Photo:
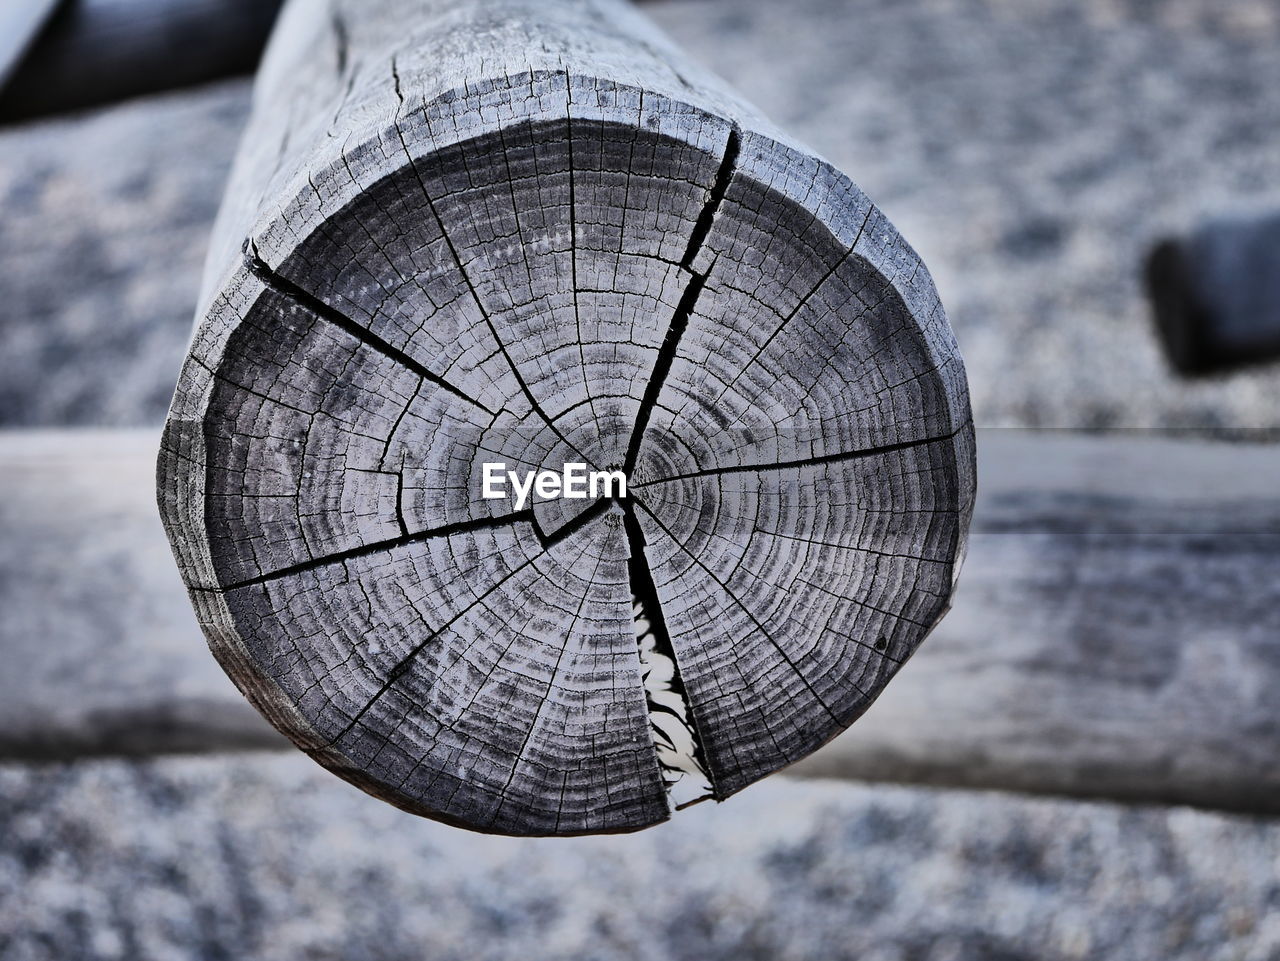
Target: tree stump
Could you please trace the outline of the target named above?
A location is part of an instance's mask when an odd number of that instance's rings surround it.
[[[964,546],[974,487],[972,426],[962,363],[930,277],[916,255],[848,178],[792,142],[686,61],[630,8],[611,0],[294,0],[285,8],[260,73],[254,111],[216,229],[195,337],[166,426],[158,470],[160,510],[213,653],[257,708],[315,760],[368,791],[414,813],[494,834],[563,834],[637,830],[702,797],[723,798],[822,745],[858,717],[946,610]],[[622,472],[627,488],[587,497],[484,498],[485,464],[526,476],[575,464],[592,473]]]

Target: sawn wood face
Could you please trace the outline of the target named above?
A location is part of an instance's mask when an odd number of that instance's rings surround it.
[[[973,491],[972,431],[962,365],[927,270],[852,182],[716,95],[670,81],[662,51],[633,43],[629,69],[654,75],[646,86],[623,85],[599,67],[614,31],[645,29],[612,4],[472,4],[549,39],[562,69],[541,69],[507,37],[476,34],[508,57],[509,71],[431,97],[389,39],[345,32],[351,86],[322,135],[265,164],[261,129],[250,128],[214,249],[204,311],[167,427],[158,480],[165,523],[215,655],[262,712],[317,760],[368,790],[416,813],[499,834],[555,834],[633,830],[668,818],[677,740],[708,795],[721,799],[813,750],[858,718],[946,609],[963,549]],[[496,461],[523,472],[558,471],[571,461],[627,476],[625,497],[535,498],[523,506],[481,497],[482,466]],[[376,56],[390,61],[382,88],[352,94]],[[603,19],[570,28],[555,18],[577,7]],[[421,2],[400,7],[466,19],[460,8]]]

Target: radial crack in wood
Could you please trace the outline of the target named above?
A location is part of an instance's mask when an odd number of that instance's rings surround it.
[[[412,812],[495,834],[569,834],[640,829],[707,795],[721,799],[814,749],[859,717],[945,611],[962,555],[973,496],[973,438],[963,366],[930,278],[919,259],[850,180],[785,137],[677,53],[630,9],[612,0],[291,0],[258,77],[257,101],[216,229],[195,335],[166,426],[158,472],[161,513],[212,652],[262,714],[319,762],[366,790]]]

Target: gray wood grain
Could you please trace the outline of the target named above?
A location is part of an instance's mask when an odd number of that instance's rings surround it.
[[[1067,432],[979,429],[983,482],[975,507],[971,547],[952,612],[857,725],[785,773],[1071,794],[1280,814],[1275,758],[1280,750],[1280,723],[1271,693],[1280,683],[1280,492],[1280,446],[1163,439],[1148,431],[1095,436]],[[204,648],[151,501],[148,476],[158,437],[150,431],[0,432],[0,611],[0,655],[11,668],[0,673],[0,757],[40,757],[288,746],[237,693]]]
[[[682,57],[626,5],[605,0],[384,0],[378,3],[296,1],[285,7],[258,80],[254,110],[214,233],[194,340],[167,422],[158,473],[161,511],[201,623],[222,666],[266,717],[316,760],[374,794],[416,813],[496,834],[557,834],[633,830],[667,819],[672,807],[652,714],[659,692],[685,699],[695,762],[719,800],[821,746],[865,710],[946,610],[963,550],[973,492],[972,426],[963,366],[932,283],[920,260],[849,179],[787,138]],[[496,459],[531,470],[579,462],[630,477],[628,497],[516,507],[480,499],[481,465]],[[675,670],[661,692],[645,687],[637,601],[657,651]]]
[[[1246,29],[1272,15],[1270,0],[1194,0],[1186,16],[1155,7],[1116,2],[1114,18],[1066,0],[1040,2],[1033,13],[974,0],[920,5],[881,0],[663,0],[642,8],[697,59],[721,72],[780,124],[857,178],[928,263],[964,351],[978,423],[1032,426],[1271,426],[1280,407],[1277,371],[1258,369],[1188,387],[1170,376],[1154,343],[1135,268],[1157,237],[1186,229],[1206,212],[1280,207],[1280,101],[1261,80],[1280,71],[1280,49],[1270,29]],[[160,424],[186,348],[208,233],[251,99],[238,81],[0,133],[0,423],[17,426]],[[1063,365],[1065,356],[1091,358],[1089,365]]]

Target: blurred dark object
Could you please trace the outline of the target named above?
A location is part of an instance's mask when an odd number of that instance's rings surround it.
[[[5,6],[0,7],[0,90],[4,87],[9,76],[22,60],[28,48],[59,4],[61,0],[6,0]]]
[[[0,124],[97,105],[252,71],[256,66],[280,5],[280,0],[64,0],[60,3],[36,3],[31,0],[3,0],[6,10],[0,17],[0,26],[7,30],[11,18],[15,28],[42,6],[58,7],[23,57],[19,52],[7,83],[0,74]]]
[[[1224,219],[1207,222],[1186,237],[1164,240],[1152,252],[1146,264],[1146,284],[1153,307],[1157,333],[1171,366],[1185,377],[1224,372],[1280,358],[1280,212],[1259,217]]]

